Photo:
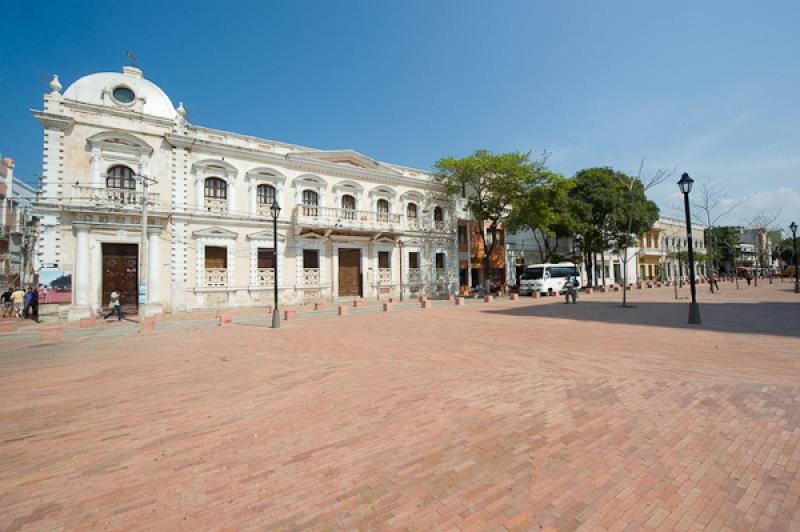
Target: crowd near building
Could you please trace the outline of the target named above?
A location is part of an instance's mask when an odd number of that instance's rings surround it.
[[[36,209],[36,252],[29,262],[37,283],[50,291],[43,303],[59,303],[58,316],[70,319],[99,314],[116,290],[126,307],[137,306],[141,296],[146,314],[216,308],[270,306],[277,283],[280,303],[297,304],[357,298],[392,298],[466,293],[486,285],[514,288],[524,267],[543,262],[540,233],[507,234],[501,226],[485,273],[483,241],[491,245],[491,234],[481,238],[479,224],[466,213],[464,198],[451,198],[430,172],[372,159],[353,150],[323,150],[190,124],[182,103],[176,107],[166,93],[134,67],[124,67],[120,73],[94,73],[77,80],[64,90],[56,75],[35,116],[44,128],[43,167]],[[590,268],[581,275],[594,285],[621,283],[625,269],[628,281],[688,279],[684,221],[663,217],[625,254],[611,251],[595,255]],[[579,243],[568,238],[556,243],[562,256],[580,256]],[[705,250],[704,227],[693,228],[694,248],[701,253]],[[279,206],[276,240],[273,231],[273,205]],[[705,263],[697,261],[697,277],[706,277]],[[148,209],[146,231],[141,221],[144,202]],[[11,198],[10,186],[0,191]]]

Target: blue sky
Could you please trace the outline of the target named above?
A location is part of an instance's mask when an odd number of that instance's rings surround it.
[[[427,169],[442,155],[462,156],[481,146],[496,150],[549,150],[551,168],[567,175],[587,166],[606,165],[634,173],[644,155],[649,168],[676,168],[674,179],[651,192],[665,215],[679,215],[676,180],[686,170],[699,182],[726,184],[732,197],[752,196],[725,221],[732,223],[783,207],[780,224],[800,218],[800,12],[798,1],[610,1],[602,2],[487,1],[172,2],[110,2],[5,2],[0,58],[0,152],[17,160],[17,176],[32,182],[41,170],[42,132],[28,109],[40,108],[49,75],[58,73],[65,88],[79,76],[98,71],[118,71],[127,61],[123,51],[133,49],[147,78],[161,86],[176,103],[183,100],[194,123],[325,149],[352,148],[374,158]]]

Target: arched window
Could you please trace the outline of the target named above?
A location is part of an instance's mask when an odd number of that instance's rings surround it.
[[[341,199],[341,206],[344,211],[344,218],[350,220],[355,219],[355,215],[356,201],[354,196],[350,195],[343,195]]]
[[[258,204],[263,205],[272,205],[275,200],[276,196],[276,192],[274,187],[270,185],[266,184],[262,184],[257,186],[257,198]]]
[[[318,216],[318,211],[317,207],[319,202],[319,198],[317,192],[310,190],[304,190],[302,194],[303,212],[305,216]]]
[[[133,170],[126,166],[118,165],[109,168],[107,172],[106,183],[107,188],[121,189],[126,190],[135,190],[136,186],[136,183]]]
[[[384,199],[377,199],[378,222],[388,222],[389,204],[388,200]]]
[[[444,231],[444,215],[443,210],[440,206],[436,206],[433,213],[434,215],[434,229],[438,231]]]
[[[409,203],[407,206],[407,210],[406,214],[408,219],[411,220],[416,220],[418,216],[417,213],[417,205],[414,203]]]
[[[214,177],[211,177],[204,180],[204,194],[205,198],[214,199],[227,199],[227,183],[222,179]]]

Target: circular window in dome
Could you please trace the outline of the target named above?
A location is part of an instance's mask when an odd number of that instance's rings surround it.
[[[112,90],[112,95],[115,100],[121,103],[125,104],[133,102],[135,95],[133,91],[129,88],[124,86],[118,86]]]

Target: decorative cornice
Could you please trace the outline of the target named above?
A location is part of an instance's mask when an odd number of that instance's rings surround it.
[[[200,139],[185,135],[170,134],[165,134],[165,139],[170,145],[198,152],[211,154],[232,156],[253,161],[267,163],[300,171],[315,172],[335,177],[355,178],[376,183],[391,185],[402,185],[439,191],[444,191],[444,186],[431,180],[425,181],[387,172],[353,167],[349,168],[336,163],[331,163],[303,156],[299,153],[283,155],[268,153],[257,149],[238,146],[233,146],[222,143]]]
[[[174,120],[133,111],[129,109],[108,107],[70,100],[62,100],[64,107],[81,111],[97,114],[104,114],[129,119],[133,118],[156,125],[167,127],[171,129],[175,124]],[[79,121],[83,123],[89,123],[89,121]]]
[[[75,124],[75,120],[69,116],[50,113],[33,109],[30,109],[34,116],[45,128],[65,130],[70,128]]]

